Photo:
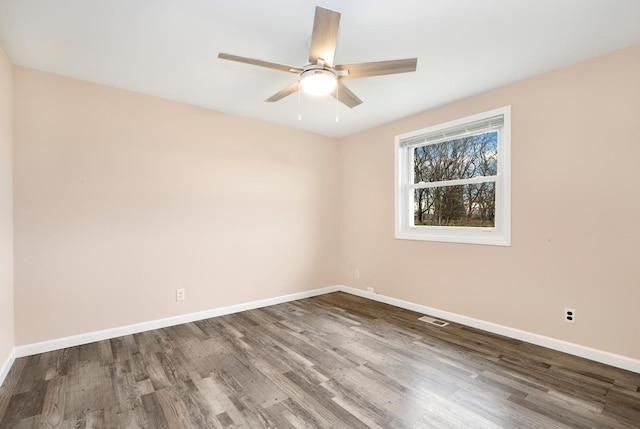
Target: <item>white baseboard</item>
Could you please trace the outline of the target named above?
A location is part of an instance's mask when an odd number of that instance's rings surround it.
[[[340,287],[332,286],[323,288],[245,303],[192,313],[161,319],[83,334],[19,346],[15,347],[15,357],[21,357],[86,344],[94,342],[147,331],[205,319],[254,309],[311,297],[338,291]]]
[[[378,294],[372,293],[346,286],[339,286],[340,290],[344,292],[425,314],[507,337],[523,341],[609,365],[634,372],[640,373],[640,360],[635,359],[584,346],[505,326],[430,307]]]
[[[292,301],[339,291],[366,298],[447,320],[468,326],[563,352],[634,372],[640,373],[640,361],[627,357],[512,328],[414,303],[341,285],[336,285],[304,292],[245,303],[130,325],[15,347],[10,357],[0,371],[0,381],[4,380],[15,358],[36,354],[142,332],[239,312]]]
[[[16,350],[17,349],[13,348],[10,353],[6,360],[2,366],[0,366],[0,386],[2,386],[16,358]]]

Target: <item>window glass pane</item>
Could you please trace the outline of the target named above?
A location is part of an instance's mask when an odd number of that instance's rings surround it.
[[[464,179],[482,176],[492,176],[497,174],[498,151],[497,146],[497,131],[490,132],[423,146],[419,146],[414,149],[414,183],[426,182],[435,182],[459,179]]]
[[[471,227],[495,227],[495,182],[486,182],[484,183],[416,189],[414,193],[414,226],[448,226]]]

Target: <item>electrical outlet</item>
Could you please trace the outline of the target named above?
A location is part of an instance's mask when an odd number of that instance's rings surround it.
[[[564,320],[565,322],[574,324],[575,323],[576,313],[575,309],[565,307],[564,310]]]
[[[180,289],[176,289],[176,301],[181,301],[185,300],[185,289],[183,288],[178,288]]]
[[[367,292],[371,293],[375,293],[375,291],[373,287],[367,287]]]
[[[360,272],[357,268],[354,272],[354,278],[359,279],[360,277]]]

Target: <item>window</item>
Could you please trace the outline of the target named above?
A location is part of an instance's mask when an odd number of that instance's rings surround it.
[[[408,239],[510,246],[510,106],[495,110],[401,135],[395,137],[396,186],[395,193],[395,236],[399,239]]]

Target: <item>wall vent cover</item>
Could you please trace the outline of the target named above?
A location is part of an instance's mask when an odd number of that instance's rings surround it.
[[[423,316],[417,319],[439,327],[447,326],[450,323],[443,321],[427,316]]]

